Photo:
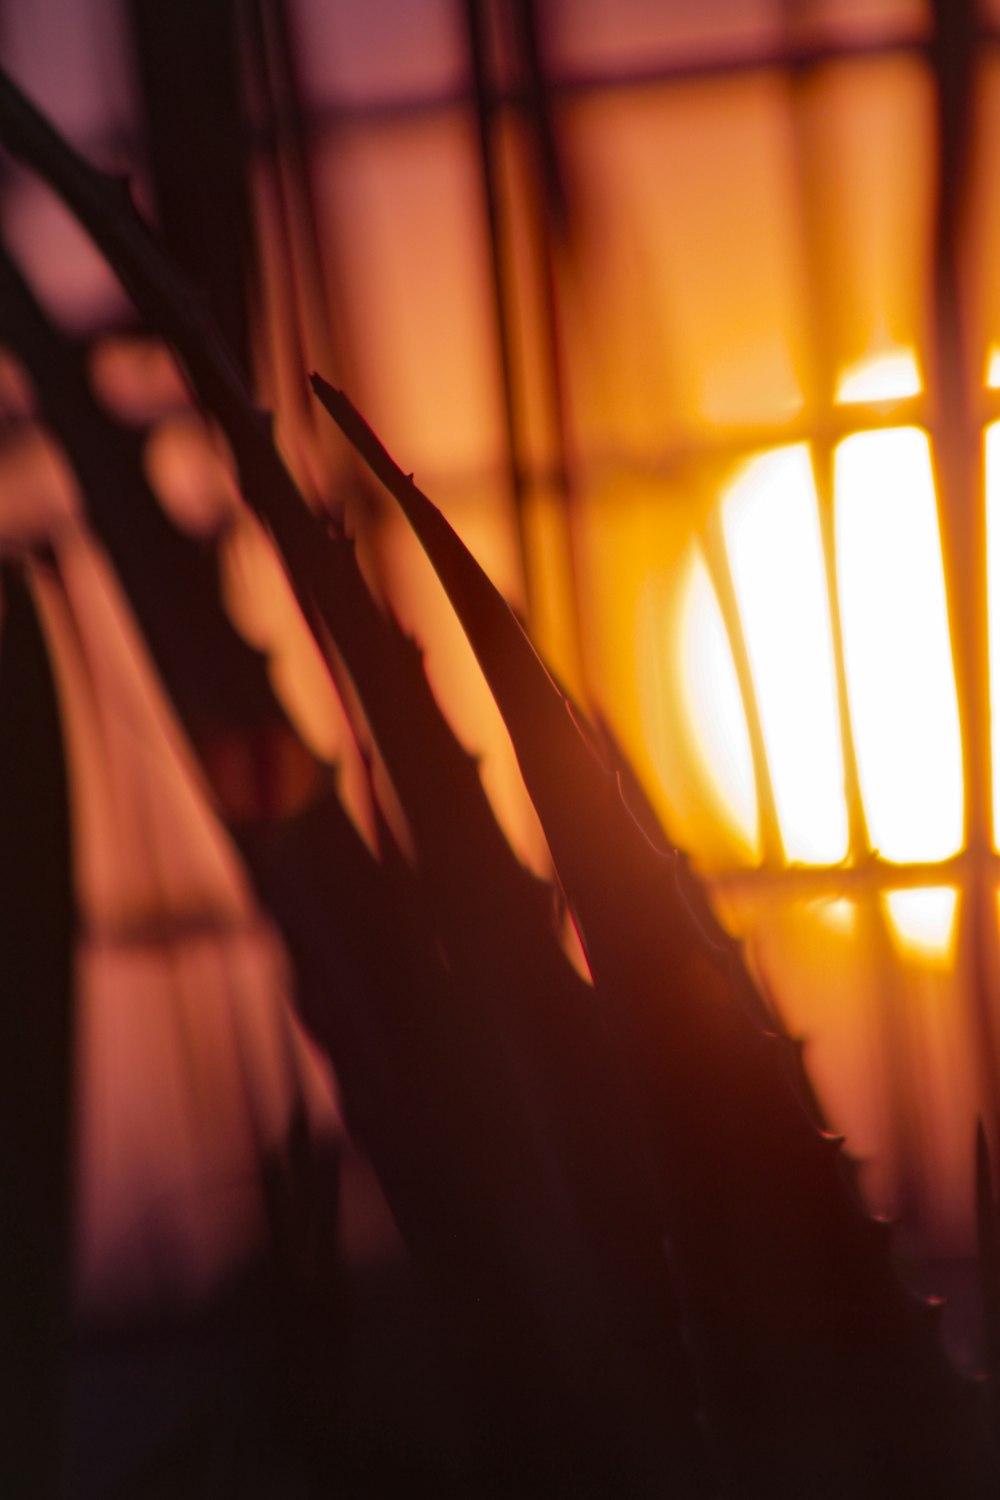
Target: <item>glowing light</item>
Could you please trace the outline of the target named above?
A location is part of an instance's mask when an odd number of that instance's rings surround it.
[[[890,930],[899,947],[905,954],[929,960],[946,961],[951,957],[954,941],[957,906],[957,891],[950,887],[930,887],[890,891],[882,895],[881,899]]]
[[[993,347],[988,354],[985,382],[986,387],[990,389],[1000,389],[1000,348]]]
[[[904,349],[897,349],[866,356],[843,371],[837,386],[835,400],[841,405],[876,404],[910,398],[920,394],[922,387],[921,377],[914,352]]]
[[[854,934],[857,924],[857,907],[855,902],[847,898],[826,898],[811,903],[811,908],[822,923],[834,931],[846,935]]]
[[[771,451],[748,462],[724,498],[722,514],[724,533],[756,692],[783,845],[788,860],[812,863],[836,863],[846,855],[848,834],[832,646],[821,541],[812,471],[807,447],[800,445]]]
[[[694,558],[683,598],[679,639],[682,696],[692,738],[699,747],[702,763],[723,817],[737,835],[756,853],[758,838],[758,810],[750,742],[736,672],[719,604],[703,560]]]
[[[986,504],[989,661],[994,844],[1000,849],[1000,423],[994,423],[986,431]]]
[[[927,437],[915,428],[856,434],[839,445],[835,455],[836,543],[846,674],[863,801],[873,844],[886,858],[897,862],[945,859],[957,851],[963,838],[963,787],[957,704],[944,590],[939,533]]]

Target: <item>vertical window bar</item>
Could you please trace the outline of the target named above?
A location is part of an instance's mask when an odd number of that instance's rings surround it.
[[[997,971],[998,941],[993,892],[988,869],[992,815],[992,791],[988,734],[988,698],[985,504],[980,470],[974,457],[982,448],[970,408],[960,302],[961,231],[969,168],[977,20],[974,0],[932,0],[934,26],[931,59],[936,82],[939,149],[939,173],[934,266],[934,337],[937,362],[935,446],[940,477],[940,508],[946,577],[955,624],[953,635],[966,786],[966,826],[969,855],[967,899],[959,904],[958,961],[968,974],[967,994],[987,1113],[992,1123],[1000,1119],[1000,1063],[989,976]]]
[[[780,869],[785,863],[784,848],[759,706],[757,701],[751,665],[722,524],[721,506],[716,504],[710,512],[702,537],[705,558],[729,639],[751,747],[758,812],[760,844],[763,866]]]
[[[512,328],[507,285],[504,266],[501,224],[501,204],[493,136],[493,122],[498,103],[489,79],[487,21],[483,0],[465,0],[464,9],[474,90],[474,100],[482,187],[488,234],[496,337],[500,366],[506,439],[508,480],[517,534],[527,615],[530,622],[535,598],[524,513],[525,483],[517,422]]]
[[[336,340],[330,293],[323,262],[323,238],[315,198],[309,140],[287,0],[244,0],[245,27],[268,117],[267,125],[277,167],[290,269],[294,269],[304,385],[308,367],[316,367],[333,379],[345,380],[346,357],[341,340]],[[352,473],[352,487],[365,494],[371,482],[353,457],[345,461],[331,422],[321,419],[315,402],[308,399],[305,414],[312,440],[324,459],[325,478],[335,488],[347,465]],[[364,517],[364,507],[359,506],[353,519],[356,526]]]
[[[812,444],[814,477],[824,561],[828,613],[830,621],[848,828],[848,858],[856,862],[872,852],[862,803],[856,749],[848,700],[834,538],[832,404],[837,375],[831,353],[832,342],[826,305],[817,285],[815,269],[816,245],[822,231],[817,216],[816,176],[803,133],[802,88],[808,73],[793,67],[789,75],[789,105],[793,118],[794,179],[798,204],[798,221],[803,229],[807,303],[812,332],[813,398],[821,404],[815,425],[817,435]]]
[[[816,413],[813,464],[831,635],[848,829],[848,861],[862,862],[872,851],[861,793],[857,751],[849,705],[835,540],[833,403],[838,374],[832,354],[833,342],[825,300],[817,283],[816,263],[817,245],[822,233],[818,181],[803,128],[802,88],[810,73],[794,66],[789,73],[789,104],[794,116],[792,133],[799,222],[803,229],[807,303],[812,331],[813,398],[820,406]],[[894,1044],[892,1027],[901,1008],[894,993],[893,965],[889,962],[890,938],[878,897],[865,893],[858,902],[859,930],[870,942],[877,976],[877,1013],[872,1018],[872,1039],[887,1080],[886,1122],[901,1187],[901,1206],[914,1204],[919,1173],[919,1145],[901,1051]],[[786,13],[790,21],[800,6],[792,0]]]
[[[579,549],[576,520],[577,489],[570,456],[569,425],[557,276],[559,252],[567,249],[571,230],[571,216],[554,117],[535,0],[512,0],[513,26],[520,78],[525,88],[525,106],[531,129],[537,176],[535,189],[544,206],[531,214],[535,234],[533,246],[543,295],[545,378],[556,450],[556,471],[554,479],[564,524],[572,641],[575,654],[573,665],[581,686],[586,687],[587,673],[580,593]]]

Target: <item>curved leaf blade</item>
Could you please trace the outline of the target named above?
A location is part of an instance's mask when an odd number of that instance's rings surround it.
[[[719,1444],[723,1482],[742,1495],[800,1497],[987,1494],[995,1466],[969,1392],[943,1356],[931,1315],[902,1290],[889,1261],[886,1246],[849,1187],[838,1153],[817,1129],[786,1075],[779,1043],[761,1031],[747,993],[748,977],[681,857],[656,850],[627,811],[613,776],[598,761],[510,609],[437,508],[397,466],[348,399],[314,375],[317,396],[405,513],[453,604],[497,701],[584,940],[598,989],[617,1021],[648,1125],[670,1238],[710,1421]]]

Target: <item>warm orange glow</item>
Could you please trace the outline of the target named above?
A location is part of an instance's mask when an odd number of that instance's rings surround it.
[[[986,430],[985,451],[988,609],[988,628],[992,764],[993,837],[995,847],[1000,847],[1000,423],[995,423]]]
[[[813,903],[812,908],[816,915],[831,931],[846,935],[853,935],[856,929],[858,916],[856,903],[847,898],[841,897],[820,900]]]
[[[560,681],[575,695],[583,697],[578,648],[574,626],[575,607],[571,547],[565,510],[556,494],[539,487],[524,508],[523,519],[529,542],[532,590],[531,631],[543,659],[558,673]]]
[[[181,411],[190,404],[189,392],[176,362],[164,344],[148,337],[125,335],[101,339],[90,352],[89,369],[95,392],[103,403],[123,422],[142,425]]]
[[[914,351],[905,349],[888,349],[864,357],[843,372],[836,388],[836,401],[840,404],[876,404],[909,398],[920,394],[923,387]]]
[[[798,102],[812,178],[818,188],[811,199],[815,237],[811,247],[815,295],[822,310],[830,360],[833,369],[850,375],[879,354],[925,349],[927,334],[928,289],[934,276],[931,259],[937,174],[936,103],[932,72],[915,52],[894,51],[890,54],[843,59],[836,66],[813,69],[803,83]],[[882,6],[851,5],[852,15],[880,11]],[[882,393],[877,400],[895,399]]]
[[[757,456],[744,466],[723,500],[723,527],[756,691],[783,844],[788,860],[812,863],[836,863],[847,853],[847,824],[831,636],[820,533],[811,463],[805,444]]]
[[[697,88],[661,88],[573,96],[562,115],[570,170],[587,182],[581,217],[587,253],[574,256],[567,288],[572,300],[566,322],[568,378],[581,425],[596,452],[655,453],[672,433],[707,435],[723,425],[781,421],[803,408],[808,386],[810,317],[795,182],[795,158],[784,84],[774,73],[765,70]]]
[[[768,994],[776,995],[783,1021],[790,1035],[804,1039],[806,1066],[823,1108],[834,1129],[847,1132],[851,1151],[865,1161],[865,1191],[875,1190],[872,1201],[885,1210],[889,1205],[884,1167],[887,1138],[882,1081],[877,1054],[872,1047],[872,1018],[877,1012],[880,977],[866,944],[858,938],[864,929],[858,904],[849,898],[797,898],[782,890],[761,906],[747,945],[756,969],[763,976]]]
[[[345,131],[341,137],[324,136],[317,144],[315,166],[321,216],[352,227],[337,243],[336,275],[341,291],[338,314],[352,354],[352,395],[378,432],[391,436],[391,444],[436,499],[442,492],[442,479],[480,475],[499,461],[504,443],[494,342],[483,332],[492,326],[488,261],[480,235],[480,188],[475,140],[459,110],[432,113],[369,131]]]
[[[863,801],[872,842],[885,858],[897,861],[946,859],[960,848],[963,835],[963,784],[956,692],[944,590],[940,540],[927,436],[913,427],[858,434],[840,444],[835,455],[836,541],[846,674]]]
[[[946,962],[951,958],[954,945],[957,905],[957,890],[951,887],[928,887],[888,891],[881,898],[891,934],[904,954],[927,960]]]
[[[233,622],[251,644],[268,653],[269,671],[277,694],[309,748],[316,754],[332,762],[349,753],[353,741],[340,704],[319,651],[304,624],[277,556],[260,527],[246,519],[227,534],[221,553],[223,597]]]
[[[220,549],[220,572],[223,600],[234,624],[248,642],[266,654],[271,684],[305,745],[317,756],[338,766],[338,782],[342,803],[363,837],[370,841],[375,837],[371,816],[369,779],[351,724],[315,643],[304,622],[275,553],[260,527],[247,517],[230,528]]]
[[[379,533],[379,565],[394,612],[405,630],[420,642],[425,670],[433,692],[458,738],[477,758],[481,780],[501,828],[520,858],[540,875],[549,871],[547,844],[519,771],[512,744],[470,646],[428,560],[404,522],[384,524]],[[507,598],[518,600],[518,559],[503,493],[484,486],[471,503],[467,495],[439,494],[442,510]]]
[[[734,663],[719,604],[704,562],[695,555],[684,590],[679,638],[682,697],[692,737],[701,750],[708,783],[717,800],[720,817],[756,856],[758,843],[758,811],[750,742]]]
[[[985,381],[985,385],[990,389],[1000,389],[1000,348],[992,347],[988,353]]]
[[[163,421],[151,433],[146,443],[145,464],[147,476],[168,514],[182,529],[211,535],[229,519],[239,515],[240,501],[234,480],[204,423],[193,413],[184,413]]]

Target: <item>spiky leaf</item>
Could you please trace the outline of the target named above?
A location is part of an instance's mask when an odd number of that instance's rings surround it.
[[[314,387],[327,409],[404,510],[447,591],[498,703],[582,934],[599,990],[618,1020],[655,1152],[666,1218],[699,1371],[726,1481],[740,1495],[795,1496],[983,1494],[993,1463],[972,1400],[941,1352],[932,1315],[903,1293],[878,1233],[853,1195],[837,1157],[791,1088],[774,1040],[761,1031],[745,973],[681,856],[657,850],[627,811],[614,776],[599,762],[513,614],[439,511],[393,461],[345,396],[314,376]]]

